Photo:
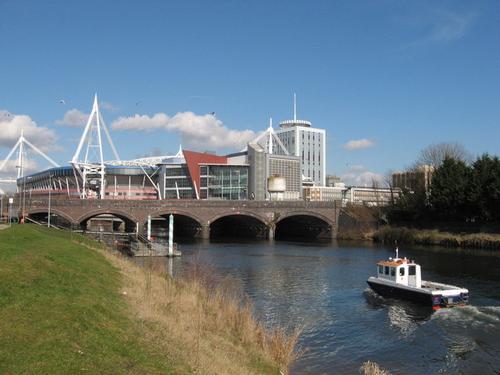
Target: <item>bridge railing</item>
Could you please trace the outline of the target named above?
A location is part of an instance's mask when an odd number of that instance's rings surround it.
[[[232,200],[200,200],[192,199],[152,200],[148,201],[134,200],[89,200],[58,197],[56,198],[51,198],[51,205],[56,206],[91,207],[99,206],[119,208],[122,207],[176,207],[180,208],[211,207],[218,208],[222,207],[257,208],[265,208],[269,207],[278,208],[341,208],[341,201],[307,201],[301,200],[279,201]],[[48,206],[48,199],[38,198],[26,198],[26,207],[43,207]]]

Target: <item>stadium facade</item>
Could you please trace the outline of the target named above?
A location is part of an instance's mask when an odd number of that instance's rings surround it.
[[[284,182],[278,185],[283,189],[278,196],[282,199],[291,200],[302,199],[302,185],[304,177],[313,176],[319,185],[324,181],[324,149],[318,148],[323,154],[317,159],[315,150],[313,159],[303,157],[307,145],[300,146],[298,154],[290,146],[290,141],[283,130],[276,132],[272,129],[272,124],[242,151],[224,156],[180,149],[175,155],[152,157],[129,160],[120,159],[101,114],[96,95],[92,110],[70,166],[58,166],[36,173],[17,177],[17,190],[30,197],[45,196],[50,193],[52,197],[90,199],[133,200],[182,199],[255,200],[266,200],[273,199],[268,186],[270,178],[280,178]],[[104,138],[114,154],[115,160],[105,161],[103,156]],[[315,170],[308,166],[304,170],[304,162],[314,165]],[[300,130],[297,122],[292,125],[295,131]],[[21,148],[19,160],[25,160]],[[324,130],[321,137],[319,144],[324,141]],[[317,171],[316,161],[320,163]]]

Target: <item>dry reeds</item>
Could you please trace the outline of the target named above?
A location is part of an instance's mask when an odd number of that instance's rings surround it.
[[[374,236],[374,240],[377,242],[392,244],[396,241],[401,244],[418,244],[430,246],[458,247],[465,248],[494,249],[500,249],[500,235],[496,234],[481,233],[467,234],[456,234],[445,232],[441,232],[437,230],[424,230],[401,227],[384,227],[377,231]]]
[[[387,371],[381,368],[380,367],[377,363],[369,361],[365,362],[364,362],[360,369],[360,373],[366,375],[392,375]]]
[[[125,284],[122,293],[130,304],[132,313],[142,322],[149,342],[153,342],[173,360],[186,364],[190,372],[208,374],[255,374],[276,373],[278,369],[285,375],[288,371],[288,367],[300,354],[297,343],[300,331],[296,330],[289,334],[283,329],[267,330],[254,317],[252,305],[245,295],[240,281],[230,277],[218,275],[211,266],[197,261],[185,270],[183,279],[174,279],[167,274],[164,263],[157,263],[147,260],[144,267],[137,266],[125,258],[105,252],[108,259],[123,272]]]

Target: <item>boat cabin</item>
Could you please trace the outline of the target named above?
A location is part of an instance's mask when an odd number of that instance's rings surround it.
[[[421,288],[421,271],[420,266],[413,261],[406,258],[389,258],[389,260],[377,262],[377,275],[379,279],[383,279],[395,282],[395,283],[407,286]]]

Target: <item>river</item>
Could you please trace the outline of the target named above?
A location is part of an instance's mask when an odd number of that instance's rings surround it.
[[[195,259],[209,264],[220,272],[241,279],[245,290],[253,301],[257,316],[269,327],[280,325],[290,328],[303,327],[299,345],[305,352],[292,368],[292,374],[359,374],[359,367],[366,360],[374,361],[394,374],[500,374],[500,253],[473,252],[454,249],[400,248],[400,256],[416,259],[421,266],[424,279],[466,287],[471,293],[471,306],[440,310],[434,313],[428,309],[407,302],[385,299],[376,295],[367,288],[366,279],[376,271],[376,261],[395,255],[389,247],[379,247],[369,243],[275,242],[262,241],[246,242],[205,242],[181,243],[182,257],[173,261],[174,272]]]

